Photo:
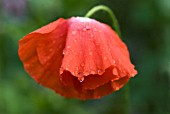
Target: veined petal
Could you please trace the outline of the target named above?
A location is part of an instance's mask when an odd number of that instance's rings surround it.
[[[51,22],[51,23],[40,28],[32,32],[33,33],[41,33],[42,34],[49,33],[56,29],[57,26],[58,28],[58,24],[59,25],[64,21],[66,21],[62,18],[61,18],[53,22]]]
[[[61,95],[69,98],[90,99],[94,99],[99,98],[110,93],[120,89],[122,87],[128,82],[129,78],[137,74],[137,72],[134,68],[133,64],[130,62],[130,58],[128,50],[125,44],[121,40],[117,34],[107,25],[99,22],[93,19],[86,18],[82,17],[72,17],[72,18],[65,20],[61,18],[27,35],[21,40],[19,42],[19,51],[18,49],[19,56],[24,65],[25,70],[39,83],[42,85],[52,89]]]
[[[112,79],[120,78],[125,76],[129,76],[133,75],[137,73],[130,61],[129,57],[129,53],[126,46],[120,39],[116,33],[107,25],[99,22],[92,19],[86,18],[81,18],[79,17],[77,18],[74,17],[68,20],[69,25],[67,37],[66,41],[66,45],[64,51],[64,56],[62,64],[62,69],[59,71],[63,72],[64,70],[69,71],[72,75],[78,77],[82,76],[86,78],[84,78],[83,88],[94,89],[104,84],[109,82],[109,80],[114,80]],[[114,76],[113,73],[111,75],[107,69],[112,66],[114,66],[117,70],[117,76]]]
[[[52,31],[49,31],[49,33],[43,32],[46,28],[45,29],[46,26],[43,27],[43,29],[39,29],[38,31],[30,33],[31,34],[26,35],[23,39],[19,41],[19,51],[18,49],[19,56],[24,65],[25,69],[29,75],[42,85],[55,90],[58,93],[64,96],[69,97],[75,96],[75,89],[64,86],[60,79],[59,70],[61,65],[63,54],[63,49],[65,45],[66,38],[67,32],[67,25],[66,21],[60,19],[54,23],[52,24],[58,24],[54,26],[58,28]],[[47,28],[48,29],[49,25]],[[46,33],[46,34],[42,34],[45,33]]]

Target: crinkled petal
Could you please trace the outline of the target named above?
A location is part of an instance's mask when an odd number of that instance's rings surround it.
[[[56,27],[64,21],[66,21],[62,18],[61,18],[53,22],[51,22],[51,23],[40,28],[32,32],[33,33],[41,33],[42,34],[49,33],[56,29]]]
[[[126,76],[124,77],[123,77],[118,80],[111,81],[111,85],[114,91],[116,91],[123,87],[129,80],[129,78],[130,77]]]
[[[38,31],[30,33],[21,40],[19,42],[19,48],[18,53],[19,51],[19,56],[24,65],[25,69],[28,73],[31,76],[39,83],[44,86],[48,87],[55,90],[58,93],[64,96],[69,97],[75,96],[73,89],[68,87],[64,86],[60,80],[59,70],[61,65],[63,55],[62,52],[64,48],[66,40],[67,30],[67,23],[64,19],[60,19],[52,24],[56,24],[54,25],[49,25],[54,27],[56,27],[56,29],[52,31],[51,30],[55,28],[53,28],[49,29],[49,26],[44,26],[43,29],[39,29]],[[47,33],[46,29],[50,30],[48,32],[50,33]]]
[[[19,41],[19,54],[20,58],[23,63],[26,70],[36,81],[42,85],[52,89],[63,96],[70,98],[89,99],[96,99],[115,91],[119,89],[125,85],[128,81],[130,77],[134,76],[137,72],[134,68],[130,61],[130,58],[128,50],[126,46],[119,37],[108,25],[104,24],[92,19],[80,17],[74,18],[66,20],[62,19],[62,18],[39,29],[29,34]]]
[[[64,57],[63,59],[61,73],[65,70],[68,71],[74,76],[78,77],[83,76],[85,77],[84,82],[87,82],[86,86],[83,86],[83,88],[94,88],[102,85],[109,82],[107,81],[111,79],[113,79],[116,77],[112,75],[108,75],[110,73],[104,71],[110,67],[113,66],[117,69],[118,78],[124,77],[125,76],[129,76],[129,77],[133,76],[137,73],[130,61],[129,54],[129,53],[126,46],[121,40],[118,36],[108,25],[104,24],[101,23],[92,19],[86,18],[74,17],[68,20],[69,25],[65,48],[63,52],[64,53]],[[100,77],[97,77],[101,75],[105,72],[107,74]],[[91,81],[86,81],[86,80],[90,80]],[[96,80],[100,80],[101,81],[96,81]]]
[[[111,80],[118,80],[119,78],[119,76],[118,75],[114,75],[113,72],[113,67],[110,67],[107,69],[106,70],[102,75],[94,74],[96,75],[90,75],[84,78],[86,79],[83,81],[83,89],[89,89],[87,90],[92,89],[96,89],[98,87],[107,83]]]

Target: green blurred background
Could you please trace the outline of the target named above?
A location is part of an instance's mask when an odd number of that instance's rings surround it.
[[[65,18],[69,18],[72,16],[84,16],[87,11],[94,6],[101,4],[109,6],[115,13],[119,21],[122,33],[122,38],[127,45],[130,51],[132,61],[135,65],[138,71],[138,75],[130,80],[129,84],[130,88],[129,103],[129,114],[170,114],[170,39],[170,0],[0,0],[0,114],[124,114],[127,107],[126,99],[124,97],[124,88],[99,100],[94,100],[82,101],[75,99],[66,99],[53,92],[53,91],[40,86],[24,71],[23,66],[18,57],[17,51],[18,49],[18,40],[28,33],[61,17]],[[92,17],[98,20],[107,23],[111,23],[109,16],[104,12],[102,11],[97,13]]]

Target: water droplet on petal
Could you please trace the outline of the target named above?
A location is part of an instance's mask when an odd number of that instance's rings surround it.
[[[86,28],[83,28],[83,31],[86,31]]]
[[[132,77],[136,76],[134,75],[136,74],[131,74]]]
[[[115,90],[119,90],[119,87],[115,87]]]
[[[92,70],[91,73],[92,74],[94,75],[95,73],[96,72]]]
[[[100,42],[96,42],[96,45],[100,45]]]
[[[116,80],[111,80],[111,82],[114,82]]]
[[[81,83],[82,82],[84,81],[84,77],[78,77],[78,79]]]
[[[97,72],[99,75],[102,75],[103,71],[100,69],[98,69]]]
[[[118,59],[119,62],[121,62],[121,59]]]
[[[26,64],[25,67],[30,67],[30,64]]]
[[[71,46],[67,46],[68,50]]]
[[[84,76],[81,72],[80,74],[79,72],[78,77],[79,82],[83,82],[84,80]]]
[[[81,65],[83,68],[85,64],[83,63],[81,63]]]
[[[74,31],[73,29],[72,34],[75,35],[76,33],[75,29]]]
[[[93,53],[91,52],[89,52],[89,55],[93,55]]]
[[[74,38],[74,42],[77,42],[76,38],[75,40]]]
[[[91,34],[91,37],[93,37],[95,36]]]
[[[64,49],[63,52],[64,56],[66,53],[66,51]]]
[[[97,32],[97,28],[93,28],[95,29],[93,30]]]
[[[85,76],[89,75],[89,72],[85,71],[84,70],[84,74]]]
[[[107,60],[107,57],[104,57],[104,60]]]
[[[63,67],[61,67],[60,70],[60,74],[64,73],[63,72]]]
[[[90,27],[88,26],[86,26],[86,30],[90,30]]]
[[[85,31],[90,30],[90,27],[89,26],[84,26],[86,27],[82,29]]]
[[[113,75],[118,75],[118,72],[116,68],[115,69],[114,67],[112,71]]]

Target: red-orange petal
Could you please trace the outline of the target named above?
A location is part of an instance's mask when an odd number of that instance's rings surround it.
[[[60,19],[58,20],[49,25],[53,27],[49,29],[49,26],[45,26],[41,29],[35,31],[27,35],[22,39],[19,42],[19,51],[18,49],[19,56],[24,65],[25,69],[28,73],[31,76],[39,83],[44,86],[54,89],[57,92],[64,96],[69,97],[75,96],[75,89],[64,86],[60,80],[59,70],[61,65],[63,55],[63,51],[65,44],[67,32],[67,23],[64,19]],[[60,29],[58,29],[52,30],[56,27]],[[53,48],[53,51],[49,50]],[[46,30],[48,30],[48,34]]]
[[[68,20],[69,26],[66,42],[66,45],[64,51],[64,57],[63,59],[61,73],[65,70],[70,72],[73,76],[79,77],[83,75],[85,77],[84,82],[84,83],[88,82],[88,84],[83,84],[87,86],[82,87],[84,88],[94,88],[100,86],[105,83],[107,83],[110,78],[108,77],[116,78],[111,76],[113,76],[113,71],[111,75],[104,76],[99,78],[98,76],[104,74],[105,70],[112,66],[114,66],[117,70],[118,77],[122,77],[127,76],[131,77],[137,73],[130,61],[129,54],[129,53],[126,46],[121,40],[117,34],[107,25],[99,22],[95,20],[87,18],[78,17],[76,18],[74,17]],[[93,81],[85,81],[87,80],[91,80],[93,75]],[[100,79],[100,81],[96,81],[96,80]],[[91,86],[88,85],[91,83]]]
[[[80,17],[74,17],[67,20],[62,19],[62,18],[33,32],[29,34],[19,41],[19,54],[20,58],[23,63],[26,70],[36,81],[42,85],[52,89],[58,93],[64,96],[69,98],[90,99],[100,98],[101,97],[115,91],[119,89],[128,82],[129,78],[137,74],[137,71],[135,70],[133,65],[130,61],[129,53],[127,47],[121,40],[117,34],[107,25],[99,22],[93,19],[86,18]]]

